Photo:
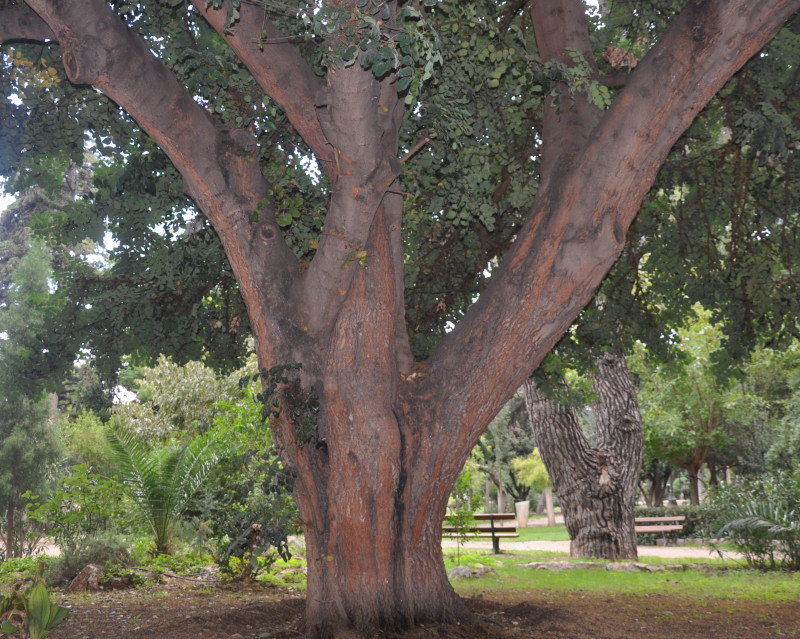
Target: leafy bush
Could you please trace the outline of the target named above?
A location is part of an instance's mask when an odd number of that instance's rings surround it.
[[[794,478],[781,474],[770,477],[764,477],[718,490],[712,499],[712,505],[716,510],[717,516],[718,536],[731,542],[745,555],[748,565],[763,569],[781,567],[800,571],[800,475]]]
[[[192,574],[202,572],[209,564],[213,563],[214,559],[212,555],[195,549],[190,548],[172,555],[162,554],[156,555],[148,558],[145,565],[149,569],[155,572],[168,572],[176,574]]]
[[[72,466],[72,472],[60,478],[49,500],[40,504],[36,496],[30,494],[29,517],[44,526],[57,545],[74,545],[81,539],[104,533],[128,533],[130,519],[127,515],[128,508],[125,504],[122,484],[112,479],[104,478],[89,472],[86,463]]]
[[[55,558],[49,557],[39,557],[27,556],[29,557],[11,558],[4,561],[0,562],[0,583],[6,583],[16,581],[28,581],[34,579],[42,563],[46,565],[53,562]]]
[[[305,589],[307,584],[306,567],[306,560],[302,557],[293,556],[287,559],[278,559],[256,579],[260,582],[283,588],[294,588]]]
[[[277,451],[273,445],[268,426],[262,415],[262,405],[252,389],[236,402],[221,403],[225,410],[215,421],[213,431],[229,453],[220,459],[207,483],[205,490],[194,502],[195,515],[206,525],[208,534],[214,541],[216,559],[223,570],[239,578],[254,578],[268,570],[278,557],[290,558],[287,542],[288,535],[296,531],[296,507],[290,495],[295,475],[280,462]]]
[[[290,557],[287,540],[289,533],[295,529],[295,509],[285,485],[286,473],[271,453],[259,457],[244,455],[238,473],[229,478],[238,479],[238,485],[234,486],[229,482],[223,497],[214,504],[209,523],[217,542],[217,560],[222,569],[243,578],[254,578],[272,565],[280,557],[287,561]]]
[[[29,639],[44,639],[49,636],[50,630],[60,623],[68,616],[70,609],[50,601],[48,589],[41,574],[44,569],[44,564],[40,564],[39,569],[31,584],[23,590],[21,583],[17,583],[9,596],[0,595],[0,635],[15,634],[21,630]]]
[[[62,547],[60,556],[54,559],[51,563],[48,570],[48,581],[56,585],[70,582],[87,564],[93,564],[107,568],[129,565],[130,561],[129,543],[123,538],[116,535],[102,534],[79,539]]]
[[[70,419],[61,420],[63,432],[74,462],[85,464],[92,473],[104,476],[110,476],[114,473],[113,454],[104,434],[105,424],[96,414],[85,410]]]

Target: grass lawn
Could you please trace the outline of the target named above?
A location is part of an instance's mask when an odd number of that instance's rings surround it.
[[[564,525],[557,525],[555,526],[540,526],[517,529],[520,538],[513,540],[515,541],[569,541],[569,537]]]
[[[478,564],[496,569],[498,574],[491,573],[474,579],[458,579],[453,582],[458,593],[467,596],[491,593],[500,594],[504,592],[547,591],[562,593],[603,592],[646,596],[648,592],[700,599],[772,601],[777,602],[796,601],[800,604],[800,580],[795,573],[784,572],[766,572],[744,569],[737,562],[717,559],[691,559],[669,560],[649,557],[642,563],[692,565],[685,570],[662,572],[614,572],[599,568],[588,569],[544,570],[518,567],[518,564],[555,561],[576,561],[563,554],[543,552],[518,552],[493,555],[486,550],[467,554],[461,551],[460,564],[474,566]],[[447,569],[457,565],[456,549],[447,549],[445,556]]]

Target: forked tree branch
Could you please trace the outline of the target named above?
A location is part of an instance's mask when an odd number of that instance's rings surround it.
[[[194,6],[230,46],[247,67],[266,94],[284,108],[289,121],[309,146],[322,167],[331,178],[335,179],[337,168],[333,147],[329,144],[317,118],[315,103],[317,94],[324,86],[311,68],[304,60],[295,46],[291,44],[267,17],[263,8],[255,3],[242,2],[239,7],[240,18],[229,30],[225,30],[226,7],[215,9],[202,0],[191,0]]]

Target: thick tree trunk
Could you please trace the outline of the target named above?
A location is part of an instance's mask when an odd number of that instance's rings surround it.
[[[676,464],[687,471],[689,481],[690,501],[692,505],[700,505],[701,501],[700,483],[702,480],[702,470],[707,461],[709,452],[709,448],[704,446],[699,446],[692,451],[691,455],[682,460],[677,460]]]
[[[308,566],[308,591],[305,623],[307,635],[317,637],[333,636],[347,628],[367,629],[375,627],[401,629],[422,622],[464,622],[470,617],[447,579],[441,551],[441,528],[451,488],[460,468],[447,459],[446,449],[437,438],[423,435],[427,427],[418,428],[412,415],[405,415],[399,406],[389,410],[380,400],[381,394],[368,392],[368,380],[359,378],[364,391],[345,390],[330,377],[323,386],[317,429],[307,442],[298,442],[285,426],[277,432],[284,453],[300,471],[295,490],[305,534]],[[380,383],[380,376],[369,381]],[[354,394],[362,401],[353,402]]]
[[[642,439],[641,418],[634,388],[623,358],[606,354],[599,362],[599,372],[594,379],[594,389],[598,398],[594,404],[597,428],[597,446],[592,448],[581,431],[575,408],[558,404],[545,397],[530,379],[524,386],[534,436],[553,483],[571,540],[571,555],[617,559],[638,557],[633,515],[641,463]]]
[[[375,219],[376,230],[365,250],[375,262],[355,273],[347,299],[337,312],[338,320],[320,350],[318,339],[309,344],[299,338],[286,360],[305,363],[280,389],[281,415],[272,422],[277,441],[287,462],[297,470],[296,496],[306,540],[308,566],[308,591],[305,623],[308,635],[326,637],[345,629],[404,628],[416,623],[466,621],[469,615],[447,580],[441,549],[441,528],[452,487],[479,434],[468,435],[459,447],[448,446],[446,425],[454,425],[415,397],[420,376],[403,376],[398,370],[398,341],[386,339],[386,327],[394,326],[394,314],[402,310],[390,303],[375,305],[373,299],[391,300],[395,297],[384,290],[395,285],[380,266],[391,250],[391,235],[377,230],[384,227],[384,219],[399,211],[399,202],[385,202]]]
[[[416,530],[404,519],[409,506],[399,486],[375,486],[366,491],[363,486],[358,492],[329,484],[327,512],[318,512],[304,525],[308,566],[308,590],[305,623],[309,636],[327,636],[348,628],[370,628],[405,629],[416,623],[465,621],[468,617],[461,601],[452,588],[445,573],[441,549],[441,523],[443,513],[428,514],[424,531]],[[309,495],[300,495],[299,501],[303,514],[310,510]]]

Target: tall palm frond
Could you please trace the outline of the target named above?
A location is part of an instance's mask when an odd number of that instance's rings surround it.
[[[142,511],[154,534],[157,554],[169,552],[177,523],[185,511],[190,501],[217,461],[218,455],[214,450],[215,440],[208,438],[200,438],[187,444],[173,445],[159,451],[152,450],[134,432],[118,423],[111,423],[106,431],[106,436],[119,466],[123,481],[128,486],[135,501]]]

